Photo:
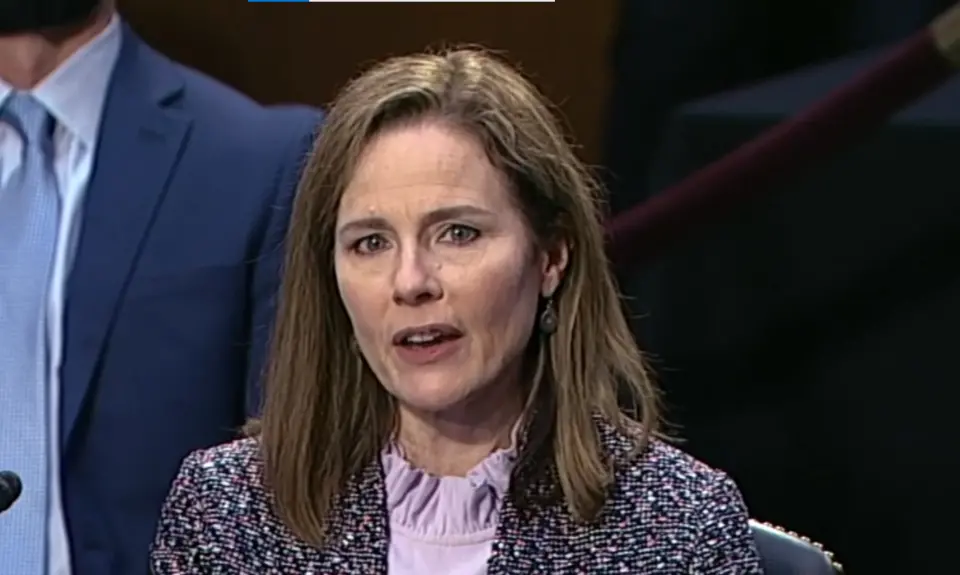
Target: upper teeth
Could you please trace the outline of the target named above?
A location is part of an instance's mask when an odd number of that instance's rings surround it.
[[[428,333],[418,333],[410,335],[405,338],[408,341],[412,343],[426,343],[431,342],[439,338],[442,335],[438,332],[430,332]]]

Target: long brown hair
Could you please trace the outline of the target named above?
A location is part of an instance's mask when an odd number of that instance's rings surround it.
[[[639,450],[660,425],[658,396],[628,326],[604,249],[600,186],[577,157],[548,101],[518,71],[489,53],[471,48],[393,58],[374,67],[346,86],[332,106],[301,181],[289,231],[283,284],[268,370],[262,419],[249,429],[260,434],[267,483],[274,495],[278,514],[299,537],[321,546],[331,511],[346,483],[378,457],[395,428],[395,404],[351,345],[352,328],[338,292],[334,268],[334,234],[339,202],[365,146],[373,135],[398,123],[435,119],[465,130],[482,142],[492,163],[508,177],[532,231],[543,242],[562,237],[571,247],[570,262],[554,299],[559,319],[557,331],[542,346],[536,402],[550,428],[525,446],[520,464],[533,453],[548,453],[566,506],[577,519],[590,521],[602,507],[612,471],[593,419],[598,415],[636,438]],[[625,391],[638,410],[628,418],[618,404]]]

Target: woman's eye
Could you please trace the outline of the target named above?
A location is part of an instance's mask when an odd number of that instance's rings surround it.
[[[455,224],[445,229],[440,240],[449,241],[456,244],[465,244],[473,241],[479,237],[480,232],[474,228],[465,225]]]
[[[380,234],[373,234],[360,239],[355,243],[354,248],[358,253],[365,254],[375,253],[387,247],[387,242]]]

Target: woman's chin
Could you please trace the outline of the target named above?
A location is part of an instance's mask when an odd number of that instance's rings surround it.
[[[403,405],[414,411],[422,413],[437,414],[454,411],[464,403],[464,396],[452,396],[449,394],[437,394],[433,395],[419,394],[405,396],[401,401]]]
[[[470,394],[470,389],[451,387],[449,380],[444,384],[427,380],[414,383],[410,382],[403,386],[403,389],[398,389],[396,395],[402,404],[415,411],[427,413],[438,413],[452,410],[463,405]]]

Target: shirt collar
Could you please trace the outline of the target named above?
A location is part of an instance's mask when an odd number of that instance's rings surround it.
[[[107,27],[73,54],[31,91],[34,97],[45,106],[60,126],[75,136],[85,145],[91,148],[95,146],[109,83],[120,52],[122,33],[119,16],[114,15]],[[0,79],[0,105],[12,91],[12,87]]]

